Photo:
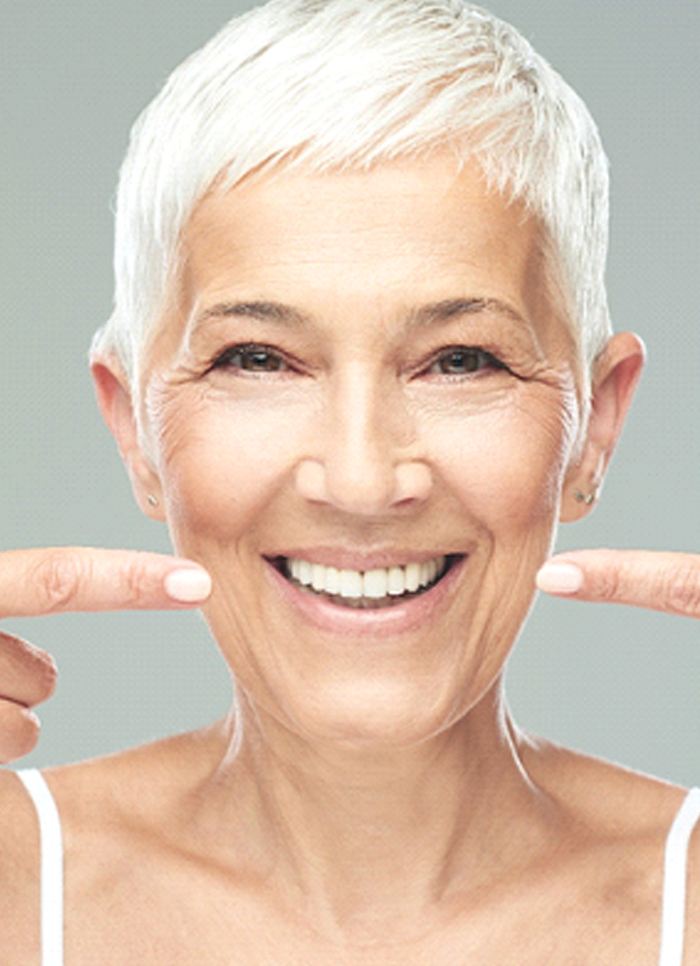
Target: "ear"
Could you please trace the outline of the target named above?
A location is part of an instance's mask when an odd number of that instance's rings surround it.
[[[128,473],[136,501],[144,514],[155,520],[163,521],[165,517],[162,508],[163,501],[159,477],[154,467],[141,448],[128,378],[118,361],[112,357],[92,361],[90,367],[98,403],[103,419],[114,437]],[[154,507],[149,501],[149,496],[158,500]]]
[[[568,469],[565,477],[559,518],[561,522],[577,521],[590,513],[602,486],[605,474],[620,435],[640,377],[646,357],[645,346],[641,339],[632,332],[614,334],[596,360],[592,380],[590,413],[585,439],[578,458]]]

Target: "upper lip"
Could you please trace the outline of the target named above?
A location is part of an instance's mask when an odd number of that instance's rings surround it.
[[[410,563],[424,563],[442,556],[458,554],[463,556],[463,552],[442,549],[432,550],[419,550],[396,548],[382,550],[378,549],[365,551],[344,547],[322,546],[288,548],[276,553],[263,555],[268,559],[273,560],[277,557],[295,558],[339,569],[348,569],[360,571],[397,566],[404,566]]]

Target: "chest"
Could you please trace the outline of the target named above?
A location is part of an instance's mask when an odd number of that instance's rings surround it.
[[[142,964],[146,966],[191,966],[194,962],[201,966],[330,966],[458,966],[462,964],[536,966],[546,963],[586,966],[654,965],[658,962],[660,907],[627,895],[590,894],[584,902],[580,896],[548,895],[541,901],[519,897],[493,902],[487,901],[463,913],[429,936],[407,940],[389,926],[379,940],[349,944],[332,942],[314,934],[313,925],[279,912],[268,902],[244,888],[231,890],[199,880],[170,882],[142,871],[71,900],[67,893],[65,928],[66,963],[72,966]]]
[[[218,966],[222,964],[269,966],[458,966],[462,964],[532,966],[545,963],[587,966],[656,965],[660,940],[662,870],[660,849],[634,850],[635,861],[630,866],[618,852],[584,866],[547,867],[535,881],[528,875],[479,897],[456,901],[441,926],[423,930],[413,920],[374,931],[374,941],[333,942],[318,935],[313,920],[292,903],[283,908],[247,879],[175,857],[150,838],[148,842],[101,839],[90,848],[69,836],[66,840],[63,930],[66,966],[130,966],[136,962],[145,966]],[[40,929],[37,863],[32,863],[32,882],[13,903],[11,949],[13,966],[38,966]],[[700,949],[699,923],[695,923],[687,922],[685,964],[694,963],[693,950]],[[691,874],[689,912],[700,907],[692,890],[700,885]]]
[[[87,966],[98,962],[106,966],[125,966],[136,963],[146,966],[193,966],[229,966],[234,963],[249,966],[366,966],[456,966],[463,963],[484,966],[541,966],[546,963],[574,966],[618,966],[628,963],[638,966],[654,966],[658,961],[658,930],[642,925],[625,933],[617,929],[607,932],[601,923],[592,929],[581,929],[572,923],[555,930],[534,930],[476,935],[474,930],[465,929],[418,944],[388,940],[376,944],[351,948],[315,941],[290,933],[269,922],[254,927],[249,923],[205,926],[204,921],[188,926],[183,921],[161,919],[155,922],[132,924],[132,928],[120,928],[114,923],[101,927],[93,922],[83,929],[76,925],[66,934],[66,963]]]

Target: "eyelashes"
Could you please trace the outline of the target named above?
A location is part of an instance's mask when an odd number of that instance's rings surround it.
[[[268,346],[256,344],[242,344],[231,346],[214,359],[211,369],[223,368],[240,369],[244,371],[263,372],[274,372],[291,370],[281,355]]]
[[[431,364],[428,371],[436,366],[440,367],[440,374],[460,376],[479,371],[485,368],[498,369],[507,369],[506,365],[498,358],[491,353],[479,347],[455,346],[441,351]],[[449,372],[446,368],[442,368],[443,364],[455,366],[457,372]]]
[[[235,373],[245,373],[256,376],[272,373],[287,373],[296,371],[294,366],[278,351],[269,345],[254,343],[243,343],[230,346],[212,360],[207,370],[227,370]],[[419,372],[426,374],[435,374],[458,380],[482,371],[495,370],[511,371],[504,362],[492,353],[478,346],[452,345],[440,350]]]

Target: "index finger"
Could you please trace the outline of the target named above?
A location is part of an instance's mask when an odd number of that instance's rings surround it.
[[[622,603],[687,616],[700,617],[700,555],[687,553],[638,550],[593,549],[562,553],[550,559],[537,574],[537,586],[547,592],[589,601]]]
[[[149,552],[82,547],[55,547],[13,550],[0,553],[0,617],[36,616],[58,612],[133,609],[171,609],[200,603],[207,598],[211,590],[211,578],[201,566],[184,558]]]

